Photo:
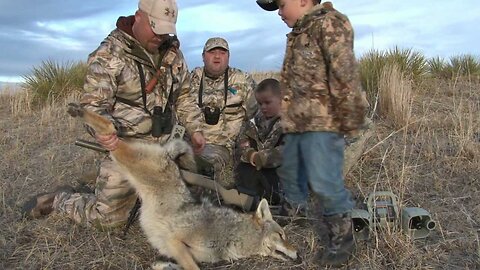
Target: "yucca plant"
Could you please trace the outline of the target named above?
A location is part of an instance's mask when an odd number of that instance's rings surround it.
[[[423,54],[416,52],[411,49],[403,49],[396,47],[387,52],[386,54],[389,64],[396,65],[401,73],[402,73],[416,85],[420,83],[428,72],[427,58]]]
[[[71,62],[60,64],[52,60],[42,61],[41,66],[33,67],[30,75],[23,76],[25,81],[23,86],[27,91],[31,92],[32,103],[39,106],[56,101],[60,98],[66,97],[69,93],[76,92],[81,90],[86,72],[86,65],[82,62],[73,63]]]
[[[433,77],[440,78],[450,78],[451,74],[448,68],[449,66],[447,62],[444,58],[438,56],[436,57],[430,58],[427,62],[429,72]]]
[[[375,101],[378,93],[378,84],[381,73],[384,68],[386,64],[386,60],[385,53],[377,50],[370,50],[361,57],[359,61],[359,66],[360,78],[363,89],[366,90],[367,98],[372,105]]]
[[[385,52],[383,51],[372,50],[367,52],[364,56],[360,58],[360,74],[362,86],[365,90],[370,104],[374,105],[378,96],[379,83],[382,73],[387,66],[395,66],[402,75],[404,77],[411,82],[413,88],[417,87],[423,82],[425,77],[428,73],[428,69],[427,60],[425,56],[418,52],[416,52],[411,49],[401,49],[397,47]]]
[[[469,54],[463,54],[465,55],[452,56],[450,59],[450,67],[453,73],[452,75],[455,76],[474,78],[478,78],[480,75],[480,60],[479,58]]]

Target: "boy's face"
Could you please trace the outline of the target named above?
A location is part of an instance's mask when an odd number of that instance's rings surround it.
[[[280,114],[281,104],[281,100],[280,96],[276,95],[269,89],[266,90],[261,92],[255,93],[255,97],[259,107],[263,115],[268,118],[274,117],[279,115]]]
[[[277,0],[277,4],[279,8],[278,10],[278,14],[281,18],[287,25],[288,27],[292,28],[297,21],[299,19],[314,5],[312,0]]]

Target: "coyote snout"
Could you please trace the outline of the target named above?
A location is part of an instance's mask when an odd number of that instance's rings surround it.
[[[240,213],[228,208],[217,207],[206,201],[201,203],[196,201],[182,180],[179,167],[192,167],[193,155],[191,147],[184,141],[176,139],[162,146],[152,143],[120,141],[116,149],[110,153],[113,160],[119,164],[142,200],[140,219],[142,228],[152,246],[156,248],[162,255],[173,258],[182,267],[177,269],[195,270],[199,269],[197,262],[215,262],[223,260],[232,260],[256,255],[269,256],[284,260],[297,258],[297,250],[287,242],[283,229],[273,220],[266,200],[261,201],[255,213],[251,214]],[[113,124],[107,119],[76,104],[69,104],[68,112],[75,117],[80,117],[99,134],[111,134],[115,132]],[[158,263],[153,266],[157,269],[172,268],[170,263]]]

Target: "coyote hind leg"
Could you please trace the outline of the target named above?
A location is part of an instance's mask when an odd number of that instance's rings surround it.
[[[200,270],[200,269],[194,259],[189,249],[181,240],[173,238],[168,241],[168,247],[167,247],[170,254],[175,260],[182,268],[180,269],[189,270]]]
[[[104,117],[94,112],[87,110],[80,105],[75,103],[69,103],[67,111],[72,117],[81,117],[85,123],[93,128],[97,134],[106,135],[112,134],[116,132],[114,125],[110,121]]]

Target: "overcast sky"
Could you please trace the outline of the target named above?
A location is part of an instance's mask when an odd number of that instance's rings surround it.
[[[18,81],[44,60],[53,60],[60,63],[86,60],[89,53],[94,50],[103,39],[115,26],[116,19],[122,15],[132,15],[137,7],[137,0],[36,0],[0,0],[0,81]],[[465,54],[480,55],[480,36],[478,32],[480,21],[480,5],[478,0],[437,1],[359,0],[338,0],[333,2],[335,7],[350,18],[355,30],[355,50],[358,57],[372,48],[383,50],[398,46],[402,48],[410,48],[423,53],[428,57],[439,56],[447,58],[454,55]],[[190,69],[201,64],[201,51],[206,39],[213,36],[223,36],[229,41],[231,50],[231,65],[248,71],[279,70],[283,59],[286,35],[290,31],[279,18],[276,12],[265,12],[256,5],[255,0],[178,0],[179,10],[177,29],[183,51]]]

